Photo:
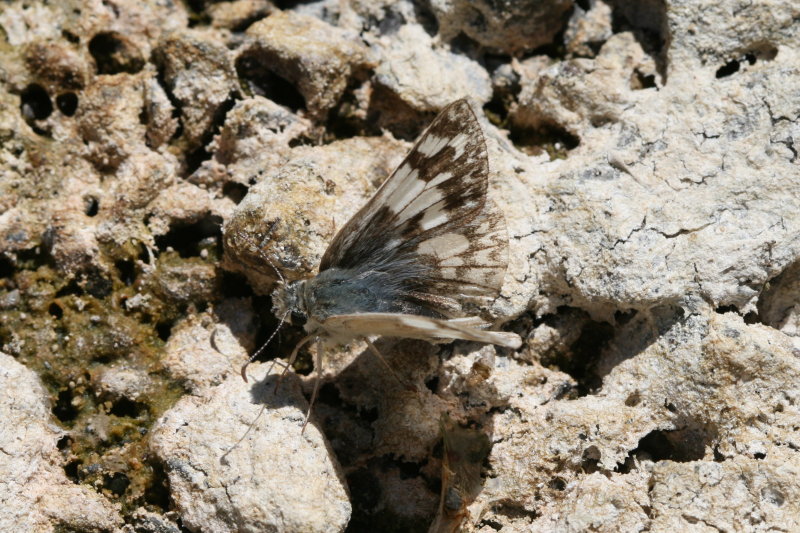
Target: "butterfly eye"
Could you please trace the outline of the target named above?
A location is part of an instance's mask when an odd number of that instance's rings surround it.
[[[290,324],[303,327],[306,323],[307,319],[306,315],[297,311],[292,311],[290,317]]]

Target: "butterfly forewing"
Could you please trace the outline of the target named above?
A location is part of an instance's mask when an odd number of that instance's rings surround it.
[[[460,316],[462,304],[471,301],[490,299],[497,295],[507,267],[507,236],[502,215],[487,198],[488,180],[488,156],[480,125],[469,103],[463,99],[446,106],[421,136],[403,162],[384,183],[369,202],[340,230],[323,256],[319,271],[331,268],[358,269],[367,264],[395,265],[400,264],[419,265],[420,270],[403,296],[443,316]]]

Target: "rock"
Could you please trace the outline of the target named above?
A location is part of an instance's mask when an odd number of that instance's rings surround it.
[[[239,367],[246,362],[250,352],[254,350],[254,341],[256,330],[256,321],[250,302],[244,299],[231,299],[223,302],[211,313],[189,318],[175,325],[170,335],[165,351],[163,362],[170,374],[192,390],[200,391],[221,383],[224,378],[232,374],[238,375]]]
[[[238,102],[226,116],[225,123],[220,132],[209,145],[209,149],[213,154],[213,159],[207,160],[190,178],[193,182],[210,185],[232,182],[246,187],[255,184],[265,172],[272,172],[278,169],[292,157],[292,149],[295,144],[311,137],[312,127],[310,121],[261,96],[255,96]]]
[[[389,91],[392,95],[417,112],[433,112],[462,97],[468,96],[482,104],[491,99],[491,86],[489,76],[479,64],[462,55],[434,46],[434,41],[425,31],[421,25],[409,24],[400,27],[397,32],[380,38],[374,44],[381,58],[380,64],[375,71],[374,81],[377,86]],[[448,73],[444,78],[442,72]]]
[[[291,280],[306,277],[316,268],[329,241],[340,226],[344,224],[399,162],[406,145],[384,138],[368,139],[356,138],[318,147],[297,147],[292,152],[292,159],[283,166],[265,175],[251,189],[226,222],[223,231],[225,246],[225,268],[245,274],[256,289],[267,292],[278,277],[272,266],[278,267],[284,277]]]
[[[212,19],[212,27],[223,28],[233,30],[241,30],[254,21],[272,13],[275,9],[271,2],[264,0],[236,0],[216,3],[208,6],[208,11]]]
[[[0,531],[27,531],[56,532],[65,527],[85,531],[114,530],[122,525],[123,521],[118,509],[105,498],[86,485],[74,484],[64,473],[64,460],[57,445],[65,433],[53,424],[45,390],[37,376],[10,356],[0,352],[0,417],[3,421],[3,430],[0,434],[0,445],[4,458],[0,465],[0,474],[4,481],[0,487]]]
[[[515,55],[549,43],[562,24],[563,19],[574,3],[569,0],[561,0],[545,3],[530,1],[510,3],[497,3],[481,0],[474,3],[460,0],[433,0],[430,5],[439,23],[439,31],[442,38],[448,41],[463,33],[483,46],[506,54]]]
[[[179,34],[172,34],[155,50],[156,60],[162,72],[166,84],[172,96],[181,104],[183,135],[190,149],[196,149],[206,138],[210,139],[212,126],[222,118],[232,104],[232,97],[240,90],[234,66],[233,56],[220,37],[210,32],[187,31]]]
[[[161,418],[154,429],[151,442],[152,451],[165,463],[170,480],[171,493],[185,526],[193,530],[229,532],[248,530],[277,530],[289,532],[343,531],[350,517],[351,509],[343,479],[322,435],[312,422],[300,433],[307,405],[300,392],[296,378],[289,376],[273,394],[277,373],[257,384],[245,384],[239,375],[229,376],[221,385],[207,390],[203,397],[185,397]],[[252,376],[263,376],[264,366],[254,363],[247,372]],[[268,407],[260,418],[256,420],[263,403]]]
[[[252,40],[239,53],[239,61],[246,60],[292,83],[301,95],[310,114],[315,117],[320,117],[338,102],[351,76],[368,65],[367,51],[351,34],[314,18],[281,10],[250,26],[246,33]]]

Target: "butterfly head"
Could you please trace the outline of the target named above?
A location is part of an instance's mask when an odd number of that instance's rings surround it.
[[[288,322],[294,325],[305,326],[308,319],[304,296],[305,280],[290,282],[279,282],[272,295],[273,305],[272,312],[279,318],[285,317]]]

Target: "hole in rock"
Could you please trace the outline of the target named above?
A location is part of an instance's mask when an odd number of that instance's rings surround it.
[[[24,119],[30,124],[35,120],[44,120],[50,116],[53,110],[53,106],[50,97],[43,87],[37,84],[31,84],[25,88],[21,94],[21,113]]]
[[[214,238],[219,246],[221,242],[221,232],[222,218],[217,215],[208,215],[193,223],[176,222],[172,224],[167,234],[155,237],[156,245],[161,252],[171,248],[179,253],[180,257],[184,258],[200,256],[202,240],[209,238]]]
[[[222,191],[223,195],[238,205],[242,201],[246,195],[249,189],[248,187],[242,184],[235,182],[228,181],[224,184]]]
[[[103,475],[103,487],[117,496],[122,496],[125,492],[130,484],[130,480],[125,474],[119,472]]]
[[[148,504],[156,507],[165,511],[170,510],[171,500],[168,476],[166,474],[161,464],[157,463],[149,463],[151,470],[151,475],[148,483],[144,491],[144,501]]]
[[[97,215],[99,211],[99,203],[98,199],[92,196],[88,196],[84,198],[84,213],[89,217],[93,217]]]
[[[74,93],[70,92],[61,94],[56,97],[56,105],[60,112],[66,116],[73,116],[78,107],[78,96]]]
[[[577,147],[580,143],[580,139],[557,124],[542,124],[535,128],[521,128],[512,126],[510,130],[510,138],[517,148],[530,155],[538,155],[546,151],[552,159],[561,159],[566,157],[567,153]]]
[[[61,319],[63,315],[63,310],[58,303],[54,302],[49,305],[48,311],[50,315],[57,319]]]
[[[72,404],[73,396],[72,392],[69,390],[63,390],[58,393],[56,401],[52,409],[53,414],[62,422],[70,422],[76,419],[79,413],[78,409]]]
[[[115,264],[120,280],[127,286],[131,285],[135,282],[137,275],[136,266],[134,260],[117,260]]]
[[[711,429],[694,424],[678,430],[653,430],[640,440],[637,447],[630,452],[629,456],[649,457],[653,461],[671,460],[677,462],[687,462],[700,460],[704,458],[706,449],[716,438],[716,432]]]
[[[89,51],[95,61],[98,74],[138,73],[144,66],[145,61],[138,49],[125,37],[115,32],[101,32],[94,36],[89,43]]]
[[[162,341],[166,342],[169,338],[171,334],[172,324],[171,322],[161,322],[156,325],[156,330],[159,337]]]
[[[236,71],[244,86],[253,94],[262,96],[276,103],[287,107],[295,112],[305,107],[305,101],[303,97],[293,84],[269,69],[269,58],[263,57],[256,51],[243,53],[236,61]]]
[[[74,483],[80,483],[79,468],[81,464],[81,461],[76,459],[69,462],[65,464],[64,469],[66,476]]]
[[[120,417],[136,418],[146,409],[145,405],[131,400],[127,398],[119,398],[113,402],[109,413],[115,416]]]

